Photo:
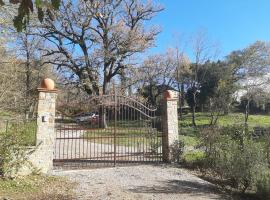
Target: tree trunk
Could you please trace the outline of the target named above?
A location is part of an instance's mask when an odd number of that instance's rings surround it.
[[[179,103],[180,113],[179,113],[181,121],[183,118],[183,112],[182,108],[184,105],[184,84],[182,83],[180,87],[178,85],[178,88],[180,88]]]
[[[28,120],[29,116],[30,109],[29,108],[30,104],[29,106],[30,98],[30,79],[31,75],[30,60],[30,55],[28,47],[28,35],[26,35],[25,45],[26,51],[26,55],[25,72],[26,77],[25,84],[26,88],[25,95],[26,93],[25,102],[25,119]]]
[[[209,126],[212,126],[214,121],[214,114],[212,102],[211,97],[209,100],[209,109],[211,117],[210,120]]]
[[[248,99],[245,109],[245,124],[244,122],[245,128],[245,133],[249,132],[248,131],[248,124],[249,112],[250,102]],[[243,148],[243,140],[242,138],[241,145]]]
[[[226,105],[224,107],[224,115],[228,115],[229,113],[229,104],[227,102]]]
[[[102,105],[100,105],[99,112],[100,116],[99,120],[100,128],[104,128],[104,129],[108,128],[106,117],[106,107]]]
[[[245,108],[245,124],[246,126],[248,121],[249,115],[249,109],[250,101],[248,100],[246,105]]]
[[[99,112],[100,117],[99,120],[100,127],[105,129],[108,128],[106,117],[106,106],[102,105],[100,105]],[[107,82],[105,79],[103,85],[103,90],[101,95],[106,95],[107,93]]]
[[[195,128],[196,126],[196,118],[195,114],[196,108],[196,93],[193,93],[193,98],[192,113],[192,124]]]
[[[179,117],[181,121],[183,118],[182,108],[181,95],[179,97]]]

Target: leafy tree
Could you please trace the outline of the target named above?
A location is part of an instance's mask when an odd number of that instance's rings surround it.
[[[14,27],[18,30],[16,31],[20,32],[27,27],[25,26],[30,23],[29,22],[30,14],[33,13],[36,8],[38,14],[38,18],[41,23],[42,22],[44,18],[45,13],[47,14],[51,14],[52,10],[58,10],[60,5],[60,0],[49,0],[51,1],[45,0],[46,1],[39,0],[35,0],[35,3],[31,0],[10,0],[8,5],[4,0],[0,0],[0,7],[5,7],[5,9],[10,9],[17,8],[17,14],[14,18],[13,21]]]
[[[270,72],[270,44],[266,42],[257,41],[246,48],[242,50],[232,52],[227,58],[228,65],[230,66],[234,79],[234,80],[238,87],[240,89],[244,92],[247,100],[245,107],[245,124],[247,124],[249,115],[250,104],[251,100],[258,96],[258,92],[265,84],[269,83],[269,78],[264,75]]]

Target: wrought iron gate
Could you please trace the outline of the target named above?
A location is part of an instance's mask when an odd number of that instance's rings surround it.
[[[112,166],[130,163],[162,162],[162,140],[161,121],[159,116],[157,116],[157,109],[139,101],[138,99],[121,95],[113,94],[95,97],[90,100],[91,108],[85,113],[71,117],[64,117],[60,119],[56,119],[56,138],[54,156],[54,166],[83,167],[94,166]]]

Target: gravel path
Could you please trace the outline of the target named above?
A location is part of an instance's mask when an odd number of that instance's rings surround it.
[[[59,176],[65,176],[78,183],[75,190],[76,195],[78,200],[89,200],[93,199],[98,200],[133,200],[137,199],[142,200],[187,200],[223,199],[228,199],[228,198],[217,192],[213,185],[191,174],[186,170],[168,166],[166,165],[153,166],[149,165],[145,165],[141,166],[120,167],[112,168],[95,169],[83,170],[59,171],[54,171],[53,174]]]

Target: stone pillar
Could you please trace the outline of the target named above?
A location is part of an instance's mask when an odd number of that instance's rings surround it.
[[[54,127],[55,111],[55,107],[57,94],[57,90],[54,89],[54,82],[50,79],[44,79],[41,84],[41,88],[38,88],[39,95],[38,98],[37,122],[36,145],[37,145],[36,150],[34,154],[34,159],[32,156],[31,161],[33,166],[43,173],[48,173],[53,167],[53,156],[54,152],[55,134]]]
[[[178,96],[177,92],[172,91],[170,90],[166,90],[164,94],[164,98],[163,125],[163,138],[162,142],[163,146],[163,161],[167,162],[171,162],[172,160],[172,148],[176,141],[177,143],[178,141],[178,114],[177,110],[178,106],[177,107]]]

